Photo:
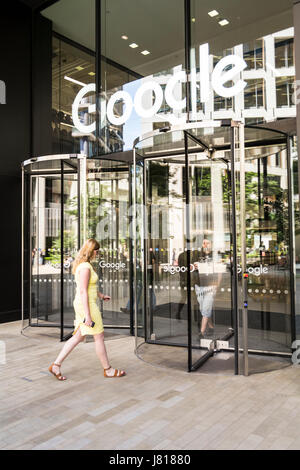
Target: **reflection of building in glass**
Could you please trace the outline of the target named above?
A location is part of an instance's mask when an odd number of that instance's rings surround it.
[[[61,185],[59,177],[33,177],[32,211],[32,245],[35,251],[33,254],[33,274],[37,274],[38,270],[42,270],[44,274],[48,273],[59,272],[61,266],[59,261],[60,253],[61,221]],[[75,204],[77,204],[77,181],[74,179],[65,181],[63,199],[68,209],[64,213],[64,237],[66,242],[65,253],[65,259],[74,256],[77,247],[71,242],[77,229],[77,214],[75,208]]]
[[[95,82],[95,52],[86,48],[80,48],[68,43],[66,38],[54,34],[52,45],[53,49],[52,58],[52,141],[53,154],[66,153],[81,153],[91,157],[96,154],[96,133],[82,133],[75,127],[72,118],[72,104],[77,94],[84,86]],[[140,75],[131,71],[126,72],[116,64],[106,59],[106,66],[108,70],[107,87],[107,93],[103,92],[102,99],[106,101],[124,84],[137,79]],[[102,119],[99,134],[100,148],[106,153],[117,151],[124,147],[123,134],[123,128],[112,124]],[[96,121],[96,113],[91,111],[91,106],[95,104],[95,92],[86,95],[82,100],[79,112],[79,118],[84,125],[89,125]],[[117,116],[122,113],[122,103],[116,103],[115,112]]]
[[[215,65],[221,58],[231,54],[237,55],[245,60],[247,67],[241,77],[248,83],[243,92],[233,98],[224,98],[211,90],[207,101],[202,103],[200,97],[200,78],[198,50],[193,50],[197,81],[196,104],[197,113],[193,116],[193,120],[204,121],[232,118],[238,120],[242,119],[248,124],[297,116],[294,100],[294,82],[295,76],[294,53],[294,28],[289,28],[245,44],[241,44],[212,56],[210,62],[210,76]],[[53,153],[83,153],[89,156],[95,155],[96,134],[83,134],[74,127],[72,119],[72,104],[77,94],[84,85],[95,82],[95,57],[92,51],[84,52],[54,36],[53,41]],[[125,141],[127,132],[136,127],[137,136],[164,126],[169,122],[171,113],[176,118],[186,120],[186,110],[173,110],[165,100],[165,86],[174,73],[184,70],[182,65],[143,78],[134,72],[118,70],[117,64],[106,64],[109,69],[106,91],[102,93],[102,98],[106,103],[117,90],[127,90],[131,95],[145,82],[152,80],[160,85],[164,94],[163,102],[157,114],[148,118],[139,118],[139,125],[132,117],[123,125],[112,124],[102,115],[98,140],[102,152],[107,153],[121,151],[130,145]],[[95,93],[91,93],[82,100],[80,119],[86,125],[93,123],[97,116],[88,109],[95,103]],[[173,96],[178,102],[186,97],[186,84],[178,82],[174,87]],[[142,101],[145,109],[152,108],[154,101],[154,96],[152,90],[144,93]],[[124,112],[123,101],[118,101],[114,107],[115,116],[121,116]],[[228,82],[227,86],[232,86],[233,82]],[[128,89],[129,82],[134,85]]]
[[[52,43],[52,138],[52,148],[54,154],[65,153],[79,153],[92,154],[92,144],[95,139],[93,135],[89,136],[80,136],[74,128],[72,117],[72,103],[76,95],[85,84],[93,83],[95,79],[95,67],[93,55],[65,42],[58,37],[54,36]],[[84,119],[92,120],[92,116],[85,115]],[[81,112],[84,113],[84,106]]]
[[[264,246],[264,251],[269,251],[274,258],[272,264],[276,263],[276,257],[281,249],[286,248],[287,214],[287,196],[288,180],[286,164],[286,150],[278,150],[275,154],[260,158],[248,158],[245,165],[246,179],[246,212],[248,221],[247,230],[247,246],[252,255],[250,264],[260,261],[260,248]],[[205,162],[206,158],[201,153],[193,155],[190,171],[191,197],[189,210],[192,222],[191,238],[194,247],[200,247],[204,238],[209,238],[213,243],[215,252],[230,253],[230,193],[228,169],[225,164],[221,164],[216,161],[212,164]],[[148,206],[149,225],[152,237],[164,250],[163,263],[173,264],[174,252],[178,255],[185,244],[185,215],[186,207],[183,201],[185,172],[183,165],[175,161],[181,157],[175,155],[170,163],[157,162],[149,164],[151,207]],[[225,152],[217,152],[216,158],[226,158]],[[265,257],[267,264],[272,262]],[[239,172],[239,164],[236,171]]]
[[[210,74],[217,62],[224,56],[234,54],[244,59],[247,64],[247,68],[242,74],[242,78],[248,83],[243,92],[234,98],[224,98],[211,91],[209,100],[203,104],[200,100],[200,86],[197,85],[197,114],[194,120],[232,119],[239,120],[244,119],[246,124],[252,124],[264,121],[274,121],[279,118],[296,117],[296,109],[293,97],[294,93],[295,68],[294,61],[294,28],[287,29],[267,36],[248,44],[238,45],[218,55],[214,55],[211,61]],[[154,118],[142,119],[142,134],[163,126],[168,119],[168,115],[171,111],[164,100],[159,112]],[[173,73],[180,71],[183,67],[179,66],[168,73],[161,73],[153,75],[152,79],[159,83],[164,90]],[[178,83],[174,89],[174,98],[179,101],[185,98],[185,84]],[[153,99],[150,92],[148,97],[144,96],[145,106],[151,107]],[[200,82],[199,65],[197,69],[197,51],[195,51],[197,74],[197,83]],[[226,86],[232,86],[231,82]],[[181,113],[175,113],[178,117]]]

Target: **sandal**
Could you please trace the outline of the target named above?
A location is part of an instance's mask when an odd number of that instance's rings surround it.
[[[58,374],[55,374],[53,371],[53,366],[56,366],[60,368],[61,366],[61,365],[53,363],[52,363],[49,368],[50,369],[48,369],[50,373],[51,373],[55,376],[57,380],[62,381],[68,380],[65,378],[67,377],[61,376],[63,375],[59,372]]]
[[[115,368],[115,372],[114,375],[111,376],[107,375],[106,371],[112,368],[110,365],[108,368],[104,369],[104,377],[109,378],[122,377],[126,375],[127,374],[123,371],[116,369]]]

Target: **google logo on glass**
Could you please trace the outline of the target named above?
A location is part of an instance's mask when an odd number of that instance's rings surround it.
[[[99,264],[100,267],[103,268],[109,268],[114,269],[118,271],[118,270],[123,269],[126,267],[125,263],[106,263],[103,261],[102,260]]]
[[[130,118],[133,108],[141,118],[147,118],[152,117],[158,112],[162,105],[164,97],[164,93],[162,88],[159,83],[149,79],[143,83],[136,91],[134,98],[125,90],[118,91],[111,96],[107,103],[103,100],[101,103],[101,125],[103,125],[106,116],[110,123],[116,125],[123,125]],[[229,55],[221,59],[213,69],[210,80],[210,71],[209,66],[210,60],[208,43],[199,47],[200,75],[200,96],[201,102],[205,102],[209,99],[211,88],[220,96],[228,98],[233,97],[241,93],[247,84],[244,80],[240,79],[236,80],[239,75],[247,66],[246,62],[240,57],[236,55]],[[170,108],[176,111],[182,111],[186,106],[186,98],[179,100],[174,97],[174,91],[176,84],[187,82],[187,75],[185,71],[181,70],[174,73],[172,77],[167,82],[165,90],[165,99]],[[79,117],[79,111],[83,98],[89,93],[96,92],[96,84],[90,84],[83,87],[76,97],[72,107],[72,114],[74,126],[81,132],[86,133],[93,133],[96,129],[96,121],[88,125],[82,123]],[[196,68],[192,67],[190,72],[192,112],[196,111],[197,99],[197,75]],[[154,96],[154,101],[151,107],[146,109],[143,105],[143,97],[146,92],[152,92]],[[123,101],[125,108],[121,116],[117,116],[114,112],[114,107],[118,101]],[[96,104],[87,106],[89,113],[96,113]],[[225,84],[235,80],[234,84],[227,88]],[[176,117],[171,115],[171,119]]]

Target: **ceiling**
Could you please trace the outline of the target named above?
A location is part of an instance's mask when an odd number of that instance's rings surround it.
[[[184,0],[104,0],[102,31],[102,54],[122,65],[143,75],[148,75],[184,63]],[[292,11],[293,0],[200,0],[192,0],[192,43],[196,46],[204,42],[209,42],[211,51],[216,53],[228,48],[292,26],[293,22]],[[41,13],[53,22],[53,30],[93,50],[95,49],[95,0],[59,0]],[[218,18],[210,18],[207,13],[215,8],[220,14]],[[230,23],[222,28],[217,21],[225,17]],[[134,49],[128,46],[133,42],[140,46]],[[148,50],[151,54],[145,56],[140,53],[144,50]],[[128,40],[121,39],[122,34],[128,36]]]
[[[50,0],[22,0],[20,1],[33,9],[37,9],[44,8],[48,6],[52,3],[54,3],[59,0],[48,1]]]

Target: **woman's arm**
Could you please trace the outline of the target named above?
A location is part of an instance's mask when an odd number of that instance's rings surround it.
[[[111,299],[110,296],[103,294],[99,292],[98,293],[98,297],[102,300],[107,301]]]
[[[85,314],[85,323],[88,327],[92,325],[92,321],[89,308],[88,293],[88,287],[91,273],[89,268],[82,268],[80,271],[79,275],[80,289],[80,294]]]

